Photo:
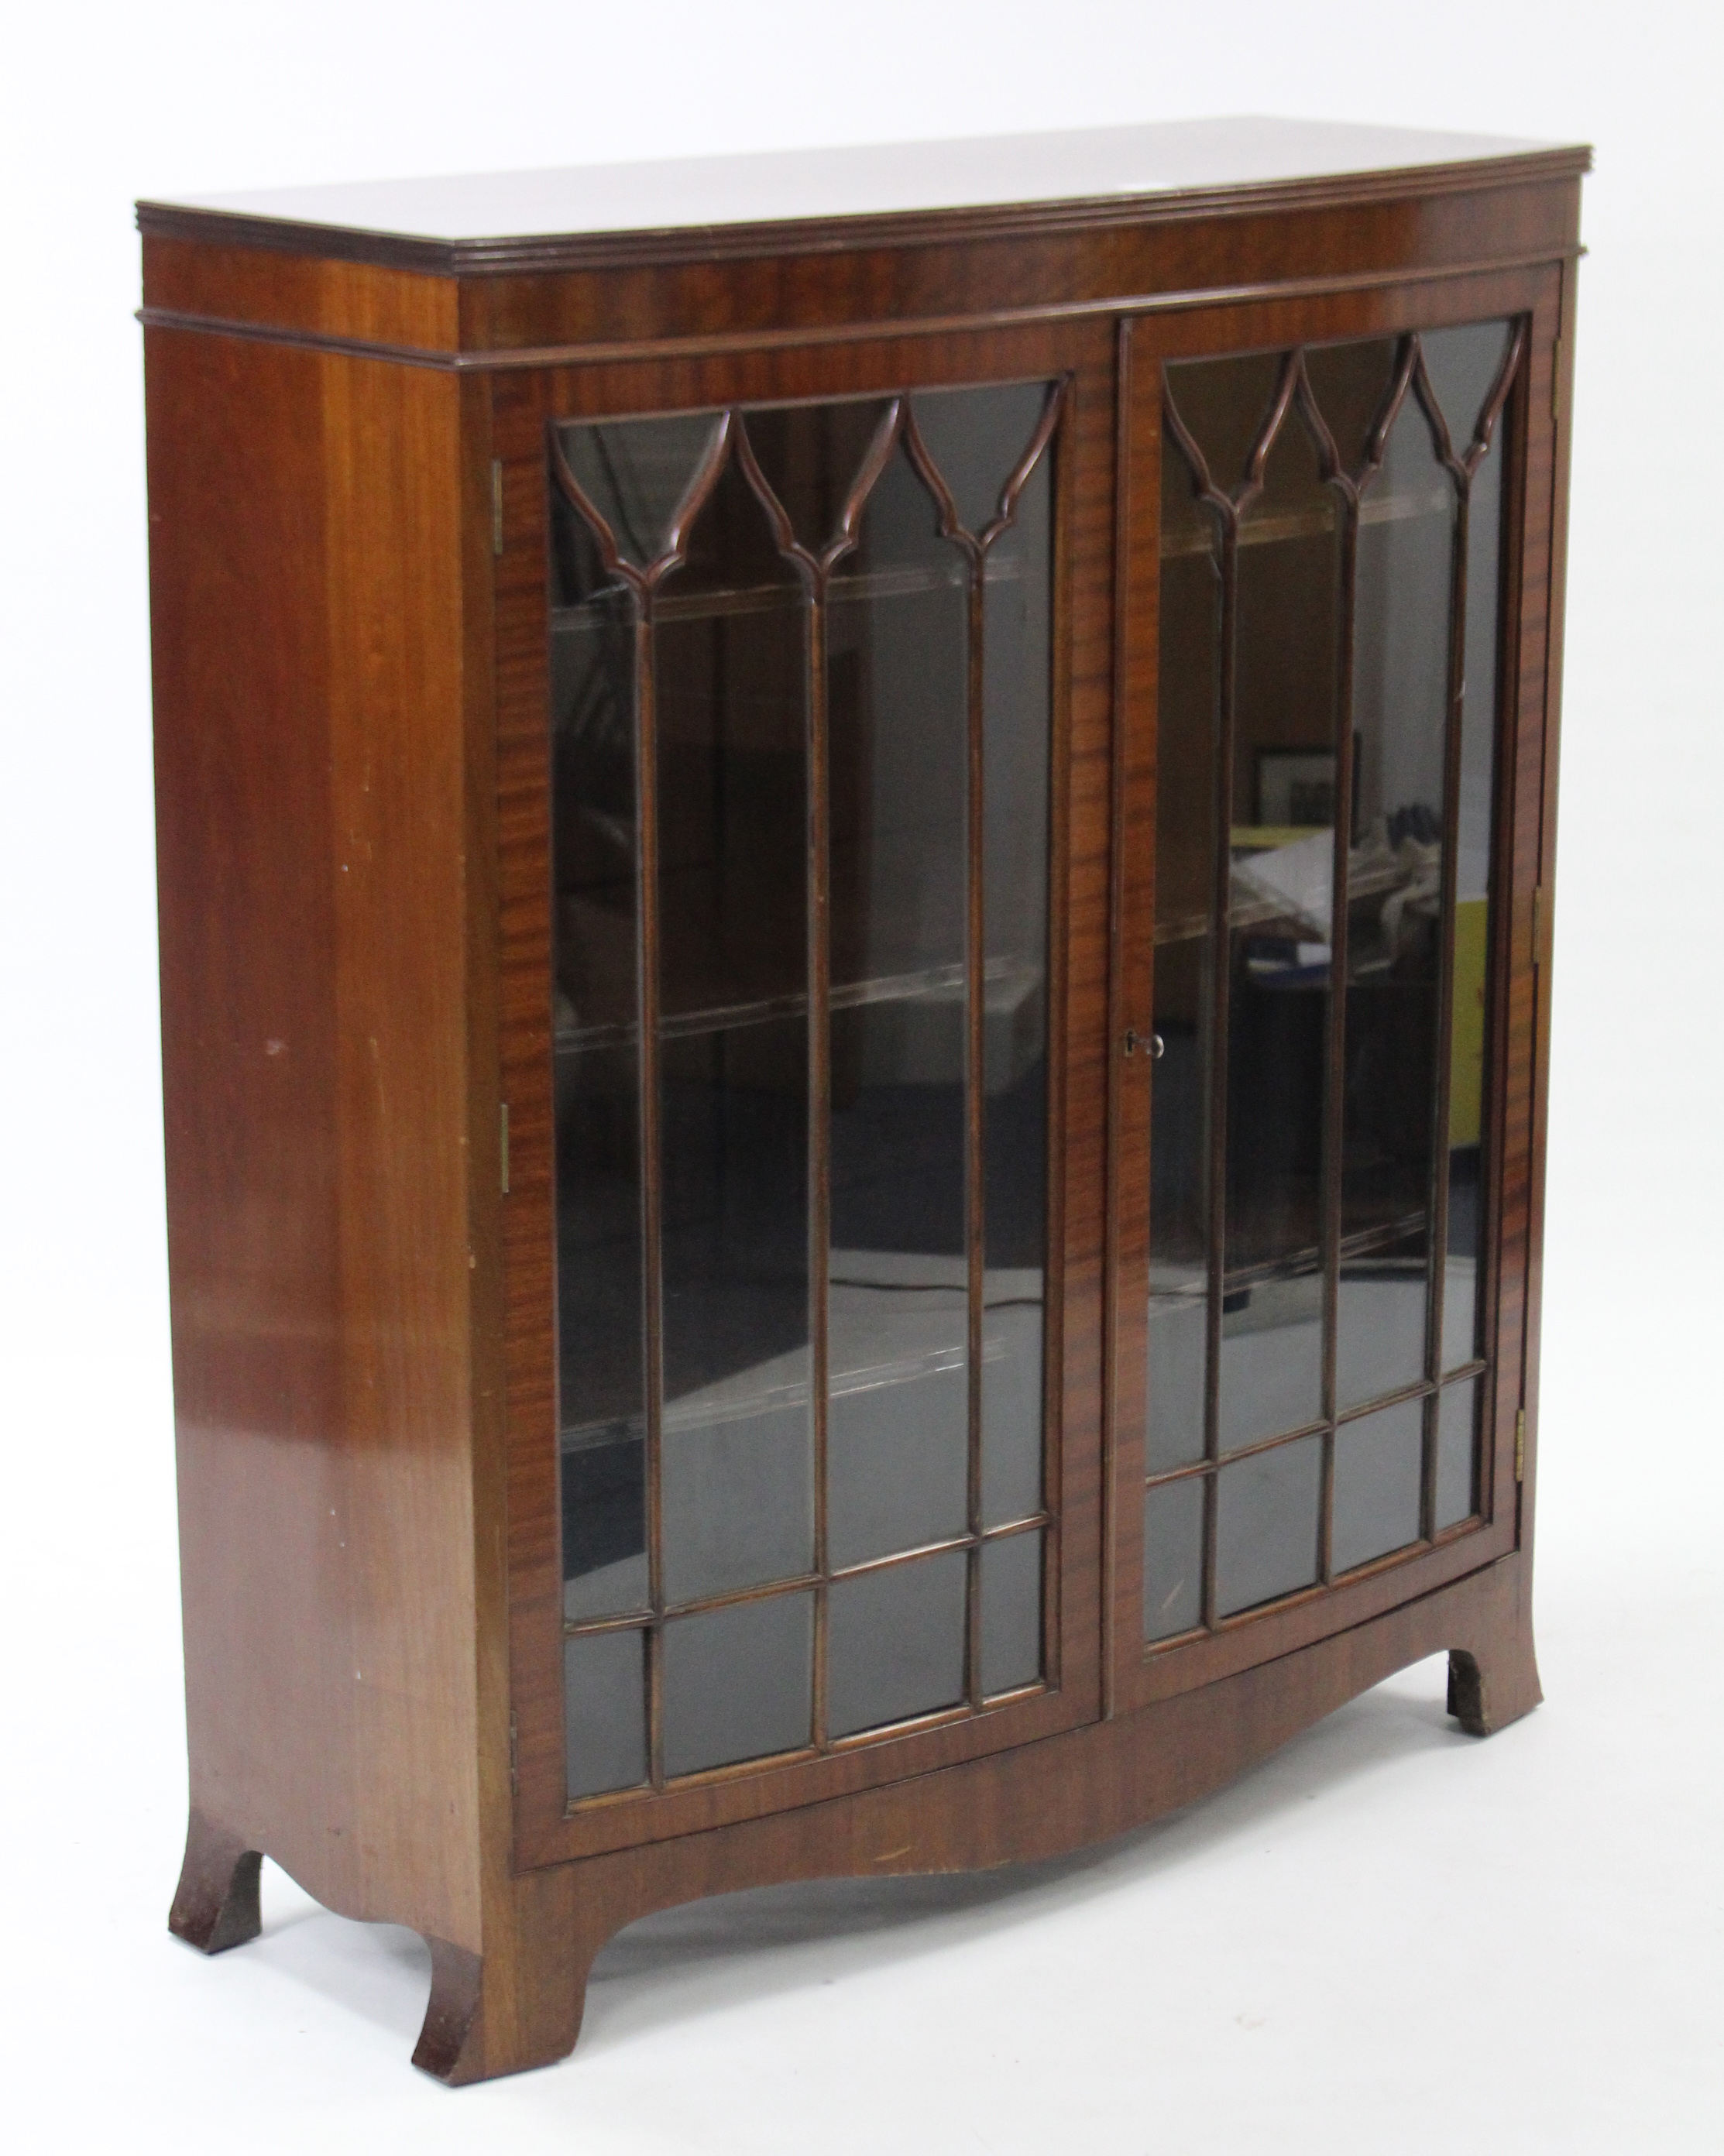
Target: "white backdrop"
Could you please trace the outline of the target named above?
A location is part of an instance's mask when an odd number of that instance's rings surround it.
[[[1716,2149],[1724,2132],[1719,1702],[1721,1029],[1721,452],[1717,11],[1701,0],[1453,0],[1439,9],[1331,0],[1171,8],[1152,0],[882,0],[824,13],[799,0],[598,8],[582,0],[100,4],[14,23],[0,94],[8,210],[0,583],[0,1081],[5,1681],[5,2116],[18,2148],[620,2150],[1465,2150]],[[649,1921],[602,1959],[572,2063],[454,2097],[408,2069],[429,1965],[411,1934],[343,1923],[269,1873],[263,1941],[207,1965],[162,1929],[185,1820],[157,1077],[136,239],[129,205],[139,194],[1246,111],[1475,129],[1597,145],[1585,208],[1562,785],[1539,1558],[1543,1710],[1482,1747],[1451,1733],[1434,1662],[1367,1696],[1208,1807],[1086,1858],[1000,1880],[782,1889]]]

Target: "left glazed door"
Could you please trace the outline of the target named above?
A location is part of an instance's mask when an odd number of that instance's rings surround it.
[[[525,1697],[541,1774],[526,1796],[562,1853],[734,1817],[1013,1743],[1094,1712],[1094,1414],[1067,1414],[1069,902],[1062,740],[1071,726],[1072,519],[1090,388],[1070,355],[1039,352],[934,379],[900,351],[824,394],[732,394],[685,409],[605,411],[546,383],[531,476],[541,593],[547,1147],[541,1192],[525,1182],[518,1111],[508,1200],[548,1235],[552,1414],[535,1435],[552,1479],[555,1605],[529,1633],[557,1672]]]

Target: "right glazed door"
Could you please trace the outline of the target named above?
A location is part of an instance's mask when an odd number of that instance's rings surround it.
[[[1481,285],[1134,323],[1124,344],[1128,511],[1122,598],[1126,653],[1115,1342],[1115,1676],[1122,1705],[1211,1679],[1373,1613],[1511,1546],[1523,1280],[1514,1278],[1504,1326],[1504,1229],[1524,1255],[1529,1086],[1512,1053],[1515,783],[1532,377],[1546,324],[1537,284]]]

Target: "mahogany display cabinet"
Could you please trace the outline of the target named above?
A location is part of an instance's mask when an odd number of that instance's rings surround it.
[[[463,2082],[566,2054],[597,1948],[643,1912],[766,1881],[983,1866],[1072,1849],[1190,1802],[1400,1666],[1446,1650],[1451,1713],[1482,1734],[1537,1702],[1530,1588],[1561,588],[1581,150],[1352,127],[1246,121],[142,204],[167,1180],[192,1816],[172,1928],[211,1952],[254,1935],[263,1853],[336,1911],[416,1928],[434,1968],[418,2063]]]

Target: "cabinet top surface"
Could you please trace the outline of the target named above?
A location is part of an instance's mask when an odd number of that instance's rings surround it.
[[[1524,139],[1276,118],[1219,118],[1080,131],[316,186],[223,195],[177,197],[140,203],[140,223],[147,233],[218,219],[227,235],[265,237],[320,253],[319,234],[376,236],[411,250],[449,249],[450,269],[561,238],[711,233],[719,228],[1056,208],[1086,203],[1178,207],[1182,198],[1309,187],[1322,182],[1532,158],[1581,170],[1585,153]]]

